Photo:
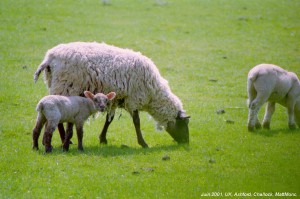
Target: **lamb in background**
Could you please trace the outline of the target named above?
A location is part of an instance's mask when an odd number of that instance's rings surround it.
[[[263,121],[263,127],[269,130],[270,126],[271,117],[275,110],[275,103],[278,103],[287,108],[288,116],[288,124],[290,129],[295,129],[297,124],[300,128],[300,83],[298,78],[296,74],[285,70],[275,65],[267,64],[260,64],[251,69],[248,75],[248,82],[247,86],[248,96],[249,113],[248,118],[248,130],[252,132],[255,128],[261,128],[261,125],[258,119],[257,115],[259,110],[264,103],[267,102],[266,110]]]
[[[157,122],[159,127],[164,127],[169,134],[179,143],[189,143],[189,131],[188,127],[189,117],[185,113],[183,106],[179,98],[172,93],[167,81],[161,76],[154,63],[148,58],[140,53],[128,49],[124,49],[102,43],[90,42],[92,43],[80,42],[72,42],[74,43],[61,44],[49,50],[34,75],[34,80],[37,81],[41,72],[45,69],[45,81],[48,87],[50,94],[64,95],[68,96],[77,95],[82,95],[84,90],[89,90],[95,93],[100,92],[105,93],[113,89],[117,93],[117,97],[113,101],[111,109],[107,114],[105,123],[102,131],[100,135],[100,143],[107,143],[106,135],[108,127],[113,120],[116,108],[121,107],[128,111],[132,117],[136,131],[138,142],[142,147],[148,147],[143,138],[140,128],[140,124],[139,111],[147,111]],[[65,132],[60,131],[61,135]],[[63,126],[59,125],[61,130]]]
[[[83,150],[82,142],[83,134],[83,127],[84,123],[88,118],[90,116],[98,111],[102,112],[106,110],[110,101],[117,95],[113,92],[106,95],[99,93],[95,95],[88,91],[85,91],[84,94],[86,97],[73,96],[65,97],[67,96],[52,95],[46,96],[41,99],[37,105],[36,109],[38,113],[36,124],[33,130],[33,149],[38,149],[38,140],[41,130],[46,122],[45,130],[43,138],[43,143],[45,146],[45,152],[51,152],[52,150],[51,141],[53,133],[59,123],[67,122],[71,124],[75,124],[77,133],[78,141],[78,150]],[[64,151],[69,151],[69,144],[72,133],[67,131],[65,140],[63,146]]]

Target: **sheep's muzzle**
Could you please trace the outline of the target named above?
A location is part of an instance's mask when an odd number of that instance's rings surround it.
[[[175,122],[169,122],[167,126],[166,130],[176,142],[181,143],[189,143],[189,127],[188,129],[189,120],[190,116],[186,116],[185,113],[186,112],[179,111],[178,115]]]

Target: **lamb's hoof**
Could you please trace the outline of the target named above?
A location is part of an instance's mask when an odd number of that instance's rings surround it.
[[[46,147],[45,150],[46,153],[51,153],[53,148],[53,146],[49,146],[51,147]]]
[[[257,123],[255,126],[256,129],[261,129],[262,127],[260,123]]]
[[[250,132],[254,132],[255,129],[254,126],[248,126],[248,131]]]
[[[69,150],[69,144],[67,144],[65,143],[62,147],[63,152],[68,152]]]
[[[33,146],[32,149],[35,150],[39,150],[38,146]]]
[[[289,124],[289,129],[291,130],[295,130],[296,129],[296,125],[294,124]]]
[[[264,129],[268,129],[269,131],[270,127],[270,123],[269,122],[265,122],[264,124],[263,122],[263,127]]]

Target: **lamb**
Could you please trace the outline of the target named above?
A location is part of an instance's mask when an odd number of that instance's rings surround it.
[[[94,93],[99,92],[106,92],[113,89],[117,94],[117,97],[113,100],[112,107],[107,114],[105,123],[99,138],[101,143],[107,144],[106,134],[109,126],[113,120],[116,108],[124,108],[132,117],[136,132],[138,143],[143,147],[148,147],[147,143],[144,141],[140,127],[139,111],[146,111],[157,121],[159,129],[164,127],[169,134],[179,143],[189,143],[189,131],[188,126],[189,118],[183,109],[183,105],[179,98],[172,93],[167,81],[162,77],[154,63],[147,57],[138,52],[135,52],[129,49],[124,49],[102,43],[92,42],[72,42],[74,43],[61,44],[49,50],[46,54],[44,59],[37,69],[34,75],[35,83],[38,79],[40,73],[44,70],[45,78],[50,94],[69,95],[82,95],[84,90],[90,90]]]
[[[49,95],[42,98],[37,105],[36,109],[38,113],[36,124],[33,130],[32,136],[33,138],[33,149],[38,149],[38,140],[41,130],[46,122],[45,130],[43,138],[43,143],[45,146],[45,152],[51,152],[52,150],[51,141],[53,133],[59,123],[67,122],[75,124],[77,132],[78,142],[78,150],[83,150],[82,142],[83,132],[83,126],[86,119],[90,116],[98,111],[103,112],[108,108],[110,101],[117,95],[113,92],[108,93],[110,94],[105,95],[101,93],[94,95],[90,91],[85,91],[84,94],[86,98],[78,96],[69,96],[69,97],[57,95]],[[68,151],[69,147],[70,139],[72,135],[68,130],[66,136],[63,146],[63,151]]]
[[[251,69],[248,75],[248,85],[247,83],[248,97],[249,112],[248,119],[248,130],[253,132],[255,128],[259,129],[261,126],[257,116],[259,110],[264,103],[267,102],[266,110],[263,121],[263,128],[270,129],[270,125],[271,117],[275,110],[275,103],[278,103],[287,108],[288,116],[288,125],[290,129],[295,129],[297,124],[300,128],[300,82],[296,74],[285,70],[275,65],[267,64],[260,64]]]

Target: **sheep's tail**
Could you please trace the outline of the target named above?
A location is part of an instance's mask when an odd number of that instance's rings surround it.
[[[50,64],[49,59],[44,59],[44,60],[39,66],[34,74],[34,82],[36,83],[38,79],[41,72],[46,69],[49,65]]]

